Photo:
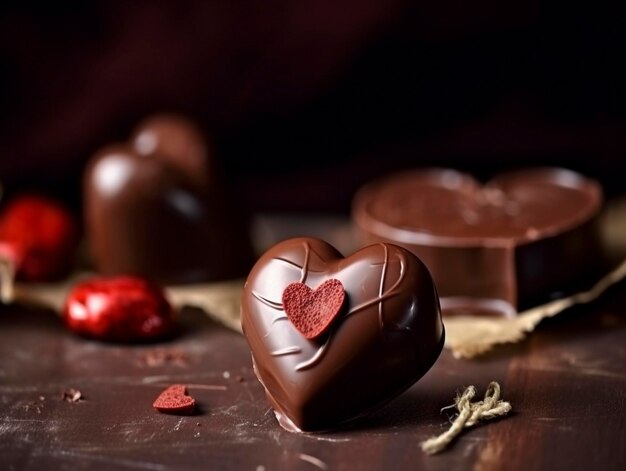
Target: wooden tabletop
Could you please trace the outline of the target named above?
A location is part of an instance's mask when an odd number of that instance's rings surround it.
[[[188,309],[181,314],[181,334],[166,343],[129,346],[103,343],[78,337],[66,330],[55,312],[18,306],[0,307],[0,469],[15,470],[59,469],[154,470],[178,469],[267,470],[402,470],[429,469],[520,470],[626,470],[626,292],[622,281],[591,305],[576,307],[544,323],[520,344],[502,346],[476,360],[457,360],[446,350],[425,377],[378,413],[355,424],[350,429],[321,434],[292,434],[279,427],[251,367],[250,353],[243,337],[211,321],[202,311]],[[449,428],[450,416],[439,410],[451,404],[456,392],[474,384],[481,396],[490,381],[500,382],[504,398],[514,405],[511,415],[465,430],[446,452],[427,457],[420,449],[420,442]],[[152,402],[165,387],[178,383],[186,384],[199,405],[199,414],[185,417],[161,414],[153,409]],[[81,399],[71,400],[79,390]]]

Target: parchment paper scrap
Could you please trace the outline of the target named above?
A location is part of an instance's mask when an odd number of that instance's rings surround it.
[[[490,351],[495,345],[520,341],[537,326],[542,319],[554,316],[574,305],[592,301],[602,294],[608,287],[626,277],[626,259],[618,267],[599,281],[589,290],[530,309],[511,317],[446,316],[444,320],[446,328],[446,347],[450,349],[456,358],[471,358]],[[231,281],[167,287],[167,295],[176,308],[191,306],[202,309],[208,316],[235,331],[241,332],[240,321],[240,300],[244,279]],[[7,288],[5,294],[19,302],[38,305],[50,308],[60,313],[70,288],[79,280],[93,276],[93,273],[80,273],[62,283],[52,284],[16,284],[13,291]],[[604,245],[611,254],[625,254],[626,247],[626,197],[608,204],[600,224]],[[1,291],[7,287],[0,286]]]
[[[573,305],[587,303],[597,298],[610,286],[626,277],[626,259],[619,266],[599,281],[589,290],[536,307],[509,318],[484,318],[473,316],[449,316],[444,319],[446,330],[446,347],[450,349],[456,358],[472,358],[488,351],[498,344],[511,343],[522,340],[528,333],[532,332],[542,319],[554,316]],[[235,331],[241,332],[240,321],[240,301],[244,280],[239,279],[225,282],[168,287],[167,293],[173,305],[179,308],[191,306],[204,310],[208,316]],[[90,276],[83,274],[60,284],[17,284],[15,288],[15,300],[31,304],[43,305],[60,313],[70,287],[78,280]]]
[[[229,328],[236,331],[241,332],[240,321],[240,299],[245,279],[236,279],[231,281],[174,286],[166,287],[166,295],[175,308],[179,309],[187,306],[200,308],[206,312],[208,316]],[[82,273],[73,276],[61,283],[52,284],[16,283],[13,292],[13,301],[45,307],[61,313],[66,299],[72,286],[81,280],[88,279],[96,274]]]
[[[241,333],[240,314],[240,302],[245,280],[240,279],[231,281],[217,283],[170,287],[167,289],[167,293],[173,305],[180,308],[186,306],[191,306],[199,308],[203,310],[212,318],[227,327]]]
[[[457,358],[472,358],[490,350],[497,344],[512,343],[522,340],[528,333],[533,331],[539,322],[546,318],[554,316],[574,305],[588,303],[599,297],[610,286],[626,277],[626,259],[618,267],[597,282],[590,290],[582,292],[535,307],[523,312],[512,318],[486,318],[463,316],[455,316],[444,319],[446,330],[446,347],[452,350],[453,355]]]
[[[588,291],[582,292],[535,307],[509,318],[487,318],[463,316],[448,317],[444,321],[446,328],[446,347],[450,349],[456,358],[472,358],[487,352],[499,344],[518,342],[535,329],[542,319],[554,316],[574,305],[588,303],[597,298],[608,288],[626,277],[626,259],[619,266],[602,278]],[[626,247],[626,197],[613,201],[607,205],[601,217],[600,227],[603,244],[607,253],[614,254],[625,254]]]
[[[626,259],[618,267],[598,281],[591,289],[527,310],[514,317],[500,318],[489,317],[451,316],[444,319],[446,330],[446,347],[450,349],[456,358],[473,358],[490,350],[498,344],[513,343],[522,340],[545,318],[554,316],[574,305],[587,303],[593,301],[612,285],[626,277]],[[167,290],[175,306],[194,306],[202,309],[211,317],[227,327],[240,332],[240,300],[243,280],[217,284],[195,285],[183,287],[172,287]]]

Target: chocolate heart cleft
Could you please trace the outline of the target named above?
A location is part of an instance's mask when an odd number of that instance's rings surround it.
[[[401,247],[384,243],[368,246],[345,258],[333,247],[322,240],[311,238],[295,238],[278,243],[261,256],[248,276],[242,297],[242,328],[251,349],[254,370],[265,390],[280,425],[291,431],[327,431],[343,426],[378,409],[411,386],[427,372],[439,356],[444,343],[444,331],[437,292],[428,269],[416,256]],[[321,331],[311,338],[306,338],[298,324],[303,316],[316,321],[304,323],[304,330]],[[312,313],[325,314],[316,317]]]
[[[149,278],[160,283],[187,283],[228,279],[246,276],[253,262],[253,253],[247,225],[247,217],[225,187],[215,168],[214,156],[199,129],[190,121],[182,117],[169,115],[156,115],[142,123],[128,142],[110,145],[97,152],[89,162],[84,175],[84,208],[88,239],[95,268],[102,274],[111,275],[130,274]]]

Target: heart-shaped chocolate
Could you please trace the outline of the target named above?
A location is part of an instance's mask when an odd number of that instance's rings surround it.
[[[266,392],[281,426],[292,431],[321,431],[335,428],[375,410],[411,386],[432,366],[442,349],[444,336],[437,293],[428,270],[413,254],[393,244],[377,244],[364,248],[345,258],[325,241],[309,238],[296,238],[279,243],[266,252],[257,262],[248,277],[242,297],[242,327],[251,349],[255,371]],[[338,280],[345,291],[345,302],[326,333],[316,340],[308,340],[289,319],[282,301],[285,290],[294,283],[304,284],[312,290],[329,281]],[[335,308],[337,300],[326,302]],[[337,295],[332,289],[327,294]]]
[[[161,393],[153,403],[153,407],[159,411],[164,413],[182,415],[192,415],[195,409],[195,399],[186,393],[186,386],[178,384],[169,387]]]
[[[469,175],[447,169],[427,169],[392,175],[367,185],[354,197],[352,217],[360,231],[363,243],[391,242],[404,246],[422,259],[433,275],[445,309],[447,304],[461,306],[465,300],[458,298],[493,300],[490,306],[497,310],[497,301],[502,301],[512,313],[520,306],[527,306],[546,298],[553,292],[565,289],[581,274],[591,273],[601,257],[594,222],[602,203],[602,190],[596,182],[569,170],[557,168],[532,168],[499,175],[484,186]]]
[[[245,217],[221,185],[212,169],[209,152],[200,132],[191,122],[180,117],[158,116],[148,120],[138,128],[130,142],[110,146],[97,153],[89,163],[84,176],[84,204],[87,233],[93,260],[97,270],[106,275],[135,274],[166,283],[180,283],[232,278],[245,275],[252,263],[252,250],[248,235]]]

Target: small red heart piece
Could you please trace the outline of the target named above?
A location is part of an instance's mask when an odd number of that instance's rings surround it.
[[[160,412],[164,413],[184,415],[190,415],[194,412],[195,406],[195,399],[192,397],[186,394],[186,386],[178,384],[169,387],[161,393],[153,403],[153,407]]]
[[[345,301],[345,291],[341,282],[335,278],[326,281],[314,290],[305,284],[299,282],[289,284],[283,292],[282,301],[284,310],[291,323],[302,333],[304,337],[310,340],[316,339],[326,332],[339,313]]]

